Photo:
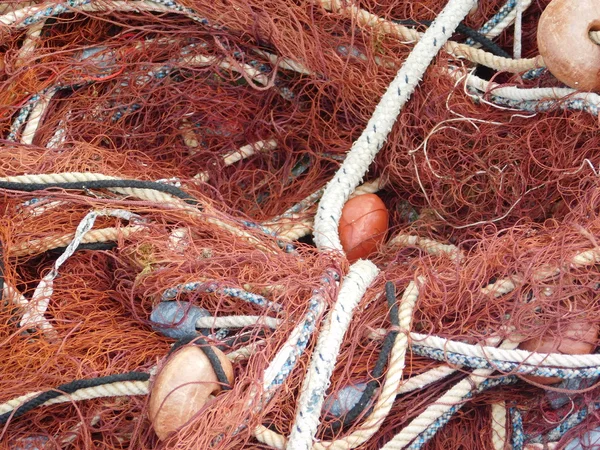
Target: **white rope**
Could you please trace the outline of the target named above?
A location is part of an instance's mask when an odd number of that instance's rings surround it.
[[[444,244],[432,239],[412,235],[398,234],[386,244],[387,247],[400,246],[416,246],[433,255],[446,255],[451,259],[461,261],[464,257],[464,256],[459,248],[451,244]]]
[[[498,280],[481,289],[482,294],[491,294],[497,298],[510,292],[523,282],[523,276],[519,275],[514,275],[507,278]],[[600,262],[600,248],[593,248],[578,253],[573,256],[570,261],[569,266],[575,269],[593,265]],[[537,281],[543,281],[549,278],[556,276],[561,273],[561,269],[553,266],[547,266],[533,271],[531,275],[532,280]]]
[[[379,269],[370,261],[359,260],[351,266],[349,272],[343,280],[335,305],[328,315],[324,326],[321,331],[304,380],[300,395],[295,419],[287,446],[287,450],[307,450],[311,448],[319,424],[322,407],[343,339],[352,319],[354,310],[364,295],[368,287],[379,273]]]
[[[38,94],[40,97],[35,106],[30,113],[21,137],[21,143],[26,144],[32,144],[44,114],[55,94],[59,91],[59,87],[55,87]]]
[[[347,17],[351,18],[359,24],[408,42],[418,41],[426,34],[379,17],[350,3],[339,0],[311,0],[329,11],[340,13]],[[483,65],[496,70],[517,73],[544,66],[542,56],[516,60],[495,55],[489,52],[464,44],[453,41],[448,41],[443,48],[450,54],[460,59],[465,58],[474,63]]]
[[[314,443],[312,450],[348,450],[357,447],[371,438],[379,429],[392,406],[400,387],[405,361],[405,357],[408,346],[408,336],[412,320],[412,315],[419,293],[417,283],[411,281],[404,292],[399,305],[399,332],[390,353],[390,362],[380,394],[376,401],[372,412],[361,426],[349,435],[334,441],[323,441]],[[260,425],[253,430],[257,440],[280,450],[284,448],[286,443],[285,437]],[[422,283],[424,279],[418,278],[417,282]]]
[[[537,353],[519,349],[509,350],[488,346],[467,344],[435,336],[430,336],[417,333],[411,333],[411,338],[412,344],[441,350],[468,356],[483,358],[487,360],[495,360],[503,362],[508,362],[538,367],[581,368],[600,366],[600,355],[596,354],[587,354],[575,355],[552,353]]]
[[[69,402],[80,401],[106,397],[147,395],[149,392],[149,381],[123,381],[87,388],[80,389],[70,394],[64,394],[49,400],[38,406],[46,406]],[[0,405],[0,414],[4,414],[14,410],[31,399],[45,391],[35,391],[10,400]]]
[[[245,145],[236,150],[230,152],[223,156],[223,161],[225,166],[229,166],[239,161],[249,157],[260,151],[270,151],[276,149],[278,145],[277,141],[273,139],[263,141],[259,141],[251,144]],[[189,147],[197,147],[198,145],[191,124],[183,129],[185,133],[184,139]],[[201,172],[193,177],[204,182],[208,181],[210,177],[208,172]]]
[[[402,383],[399,387],[396,393],[398,395],[407,393],[422,389],[429,385],[439,381],[456,372],[456,368],[445,365],[441,365],[428,371],[410,378]]]
[[[507,441],[506,424],[506,418],[507,412],[504,400],[496,403],[492,404],[491,411],[491,429],[492,434],[491,438],[492,442],[493,450],[505,450]]]
[[[485,80],[472,74],[466,75],[459,70],[448,70],[448,73],[453,76],[456,80],[460,80],[464,78],[467,85],[485,93],[490,93],[510,100],[521,101],[532,101],[550,99],[560,100],[568,97],[570,99],[580,99],[600,107],[600,95],[592,92],[582,92],[569,88],[554,87],[542,88],[521,88],[514,86],[503,87],[499,84]]]
[[[61,395],[45,402],[38,406],[45,406],[69,402],[86,400],[107,397],[145,395],[149,393],[149,381],[121,381],[93,387],[80,389],[70,394]],[[28,401],[41,394],[46,391],[35,391],[17,397],[0,404],[0,415],[10,412],[17,408]],[[264,341],[259,341],[233,352],[228,353],[226,356],[232,362],[247,358],[249,355],[253,354],[256,348],[264,344]],[[149,371],[152,375],[157,367],[152,367]]]
[[[464,379],[455,385],[437,400],[426,408],[420,415],[415,418],[393,438],[380,449],[382,450],[401,450],[439,418],[457,404],[461,404],[468,393],[474,390],[495,371],[488,369],[477,369]],[[519,344],[512,342],[505,342],[500,345],[512,348]]]
[[[57,259],[52,270],[42,278],[35,290],[29,303],[25,309],[20,324],[21,327],[28,328],[39,326],[51,338],[55,338],[55,332],[52,326],[44,317],[46,311],[53,292],[53,282],[58,274],[58,270],[62,265],[76,250],[86,233],[91,230],[98,216],[108,216],[120,218],[131,221],[140,217],[128,211],[114,209],[110,210],[93,211],[87,214],[81,221],[76,230],[75,235],[65,250]]]
[[[202,317],[197,320],[195,325],[197,329],[220,328],[242,328],[257,325],[263,325],[268,327],[274,329],[281,325],[283,319],[272,318],[274,317],[258,316],[223,316],[219,317]]]
[[[282,214],[266,221],[262,225],[276,233],[278,238],[293,241],[305,236],[311,232],[313,227],[313,221],[311,217],[305,217],[300,220],[298,219],[300,211],[295,213],[288,210]],[[374,180],[364,183],[356,188],[349,198],[377,192],[383,188],[385,184],[379,177]],[[305,209],[310,208],[322,195],[322,189],[310,195],[300,202],[305,205]]]
[[[514,31],[513,48],[513,55],[514,59],[520,59],[522,51],[522,16],[524,9],[524,4],[523,0],[516,0],[516,4],[514,9],[515,13]]]
[[[366,172],[377,153],[382,147],[401,109],[408,100],[433,59],[474,4],[476,0],[450,0],[447,5],[417,43],[382,97],[362,134],[355,142],[340,169],[328,184],[319,205],[315,220],[314,240],[318,248],[342,249],[338,233],[338,226],[343,206]]]

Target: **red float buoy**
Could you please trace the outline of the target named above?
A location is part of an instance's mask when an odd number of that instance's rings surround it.
[[[372,254],[383,241],[387,232],[389,216],[387,208],[381,199],[376,194],[365,194],[353,198],[348,201],[343,208],[339,226],[340,241],[349,261],[353,262],[361,258],[365,258]]]

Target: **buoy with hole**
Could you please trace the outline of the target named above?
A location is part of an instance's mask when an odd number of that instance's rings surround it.
[[[538,22],[537,37],[538,48],[548,70],[559,80],[568,86],[583,91],[600,91],[600,46],[591,40],[589,32],[600,30],[600,0],[553,0],[544,10]]]

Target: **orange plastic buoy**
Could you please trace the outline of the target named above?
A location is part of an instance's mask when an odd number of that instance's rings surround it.
[[[353,262],[361,258],[365,258],[372,254],[383,241],[387,232],[389,216],[387,208],[381,199],[376,194],[365,194],[353,198],[348,201],[343,208],[339,226],[340,241],[349,261]]]
[[[195,346],[188,346],[178,351],[172,356],[156,378],[152,386],[149,403],[149,416],[156,434],[160,440],[164,440],[171,433],[178,430],[194,416],[206,403],[210,397],[220,392],[222,388],[208,358],[201,349]],[[230,382],[233,383],[233,367],[227,357],[219,350],[212,347],[219,359],[222,367]]]
[[[520,349],[539,353],[560,353],[573,355],[584,354],[589,354],[593,352],[598,338],[598,326],[583,322],[569,324],[565,329],[562,336],[557,334],[541,336],[527,341],[522,342],[519,346]],[[558,377],[547,377],[531,376],[527,375],[522,377],[536,383],[546,385],[560,382],[562,379]]]
[[[544,10],[538,23],[537,40],[539,51],[549,71],[559,80],[570,87],[584,91],[600,91],[600,47],[589,38],[589,31],[600,29],[600,0],[553,0]]]

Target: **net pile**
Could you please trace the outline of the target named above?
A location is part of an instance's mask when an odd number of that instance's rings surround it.
[[[600,270],[599,96],[564,88],[545,68],[536,43],[537,22],[548,1],[428,2],[406,1],[145,1],[71,0],[63,2],[2,2],[0,8],[0,241],[2,249],[0,407],[3,443],[10,449],[96,448],[335,449],[447,449],[560,448],[599,426],[597,333],[587,339],[592,350],[582,355],[532,353],[517,346],[530,340],[560,338],[578,328],[598,331]],[[226,353],[234,365],[235,381],[170,438],[159,442],[148,416],[148,395],[176,340],[157,332],[149,316],[164,300],[201,307],[209,314],[199,327],[204,340]],[[336,227],[347,198],[377,192],[391,213],[387,239],[368,260],[351,264],[342,252]],[[56,399],[26,403],[49,389]],[[344,413],[336,412],[344,395],[354,399]],[[559,377],[553,385],[540,384],[540,377]]]

